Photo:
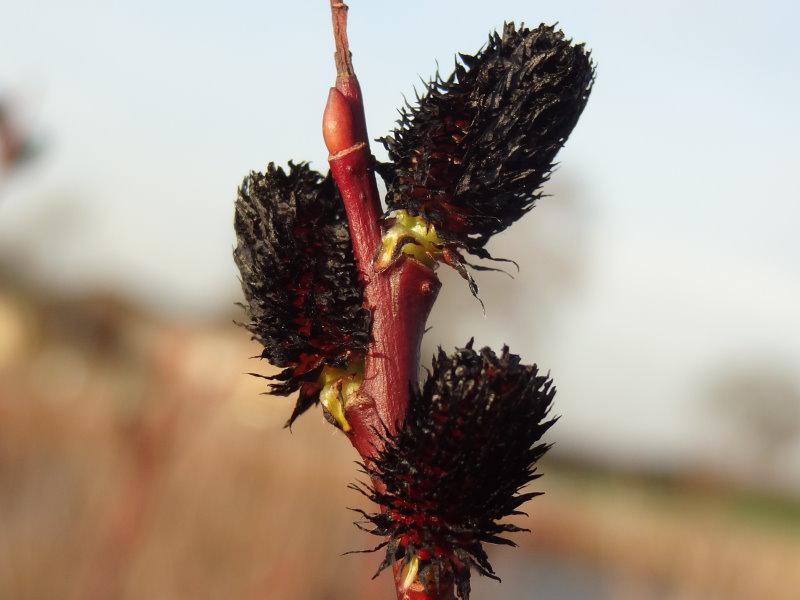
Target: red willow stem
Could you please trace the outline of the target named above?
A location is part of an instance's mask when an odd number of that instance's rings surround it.
[[[329,165],[345,206],[357,265],[364,288],[365,304],[372,314],[371,338],[365,361],[364,381],[356,395],[346,401],[345,415],[351,427],[348,437],[363,459],[367,462],[382,445],[380,434],[387,428],[393,434],[401,424],[408,404],[409,386],[418,379],[420,345],[427,319],[441,285],[433,270],[413,259],[403,255],[386,271],[376,272],[373,261],[381,242],[380,218],[382,213],[374,171],[374,160],[369,147],[362,93],[353,69],[346,30],[347,6],[338,0],[330,0],[336,49],[335,58],[337,75],[335,87],[331,89],[323,118],[323,134],[329,153]],[[393,568],[398,600],[452,600],[452,584],[426,591],[417,583],[406,587],[401,580],[401,563],[395,562]],[[380,489],[381,481],[373,484]]]
[[[346,32],[347,5],[335,0],[331,0],[337,71],[336,86],[331,89],[323,120],[323,133],[329,153],[329,164],[345,205],[356,261],[365,291],[365,303],[373,316],[371,338],[366,357],[364,381],[357,395],[348,400],[345,413],[351,428],[350,441],[366,461],[380,445],[379,433],[386,426],[392,433],[404,418],[408,401],[409,384],[417,379],[419,363],[419,349],[427,318],[440,288],[440,282],[432,270],[413,259],[402,256],[391,268],[377,273],[372,262],[381,243],[380,219],[382,212],[375,177],[373,156],[370,152],[361,91],[352,66]]]

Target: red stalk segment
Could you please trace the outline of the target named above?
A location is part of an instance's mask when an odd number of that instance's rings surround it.
[[[385,271],[376,272],[373,262],[381,241],[380,218],[382,214],[366,127],[362,94],[352,66],[346,31],[347,6],[336,0],[331,0],[337,71],[336,87],[331,89],[323,120],[323,134],[330,154],[329,163],[346,210],[356,260],[365,289],[365,303],[373,317],[371,338],[365,362],[364,380],[357,394],[346,402],[345,415],[352,428],[347,436],[364,460],[368,461],[381,444],[380,434],[385,426],[392,432],[402,423],[408,403],[409,386],[418,378],[420,344],[427,319],[441,284],[432,270],[414,259],[403,256]],[[394,569],[398,600],[452,600],[452,585],[426,591],[416,582],[406,586],[400,578],[401,564],[395,562]]]
[[[379,273],[374,270],[373,262],[381,240],[380,218],[382,214],[367,135],[360,87],[353,71],[345,31],[347,6],[334,1],[332,5],[336,54],[337,74],[336,87],[331,89],[323,120],[323,133],[330,153],[329,162],[346,210],[357,264],[365,287],[365,301],[373,316],[372,337],[366,359],[364,381],[356,397],[349,400],[345,412],[352,429],[349,435],[352,443],[366,460],[381,442],[373,430],[382,431],[384,424],[391,431],[401,422],[406,412],[409,384],[417,381],[420,345],[426,321],[441,284],[431,269],[408,257],[403,257],[387,270]]]
[[[452,582],[448,582],[441,585],[438,593],[430,590],[425,590],[421,585],[417,583],[402,591],[398,588],[398,600],[455,600],[452,591],[453,586]]]

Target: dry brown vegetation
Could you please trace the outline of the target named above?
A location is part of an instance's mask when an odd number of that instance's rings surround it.
[[[345,485],[356,476],[352,448],[316,413],[299,421],[292,433],[282,428],[289,409],[289,401],[261,396],[262,382],[242,374],[260,365],[246,358],[256,352],[244,332],[228,323],[188,325],[163,322],[104,298],[46,304],[24,294],[0,295],[0,598],[27,599],[331,599],[383,599],[388,582],[368,580],[378,561],[375,555],[338,556],[343,552],[374,543],[350,524],[354,516],[343,507],[364,505]],[[610,585],[592,597],[794,599],[800,586],[800,533],[786,524],[760,525],[719,509],[719,501],[687,493],[660,494],[644,485],[590,481],[548,465],[540,486],[548,492],[531,507],[534,536],[520,535],[516,561],[534,565],[546,556],[600,571]],[[506,588],[478,582],[478,589],[508,598],[550,598],[546,590],[515,589],[513,572]],[[502,576],[512,570],[504,552],[498,554],[497,567]]]

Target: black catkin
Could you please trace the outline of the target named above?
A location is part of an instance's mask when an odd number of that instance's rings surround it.
[[[249,322],[244,325],[264,347],[260,356],[284,371],[270,378],[279,382],[271,385],[270,393],[282,395],[300,392],[287,426],[319,399],[319,376],[325,364],[343,369],[352,358],[364,355],[369,339],[370,314],[363,307],[363,291],[356,267],[343,205],[332,178],[311,170],[306,163],[296,164],[289,162],[288,173],[270,162],[265,173],[252,172],[244,180],[238,192],[234,223],[237,239],[234,258],[240,273]]]
[[[487,46],[474,55],[461,54],[453,73],[445,80],[436,75],[416,104],[402,110],[398,128],[382,140],[392,162],[379,164],[379,170],[387,185],[386,201],[390,211],[403,209],[432,223],[443,240],[482,258],[491,258],[484,247],[488,240],[526,214],[541,195],[540,189],[551,173],[556,155],[572,131],[587,102],[594,79],[594,67],[589,53],[582,44],[572,44],[561,31],[543,24],[536,28],[515,27],[513,23],[505,25],[502,35],[491,34]]]
[[[499,522],[506,517],[521,514],[518,507],[539,493],[521,490],[538,477],[535,464],[550,446],[539,441],[556,419],[546,420],[556,391],[549,376],[541,375],[537,367],[520,364],[520,358],[504,348],[499,356],[486,347],[476,352],[471,342],[448,357],[441,349],[421,390],[412,390],[407,416],[396,437],[385,436],[384,446],[372,463],[362,465],[366,474],[383,484],[385,491],[359,484],[353,487],[387,510],[364,514],[367,532],[390,538],[377,548],[386,547],[386,554],[378,572],[399,560],[410,561],[415,555],[420,562],[420,580],[436,585],[444,578],[453,578],[460,599],[468,600],[471,567],[483,575],[497,579],[482,544],[516,545],[503,534],[522,530],[515,525]]]

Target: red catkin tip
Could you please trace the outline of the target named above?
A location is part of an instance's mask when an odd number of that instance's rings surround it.
[[[323,117],[322,127],[324,140],[329,153],[334,155],[358,143],[353,115],[347,98],[336,88],[331,88]]]

